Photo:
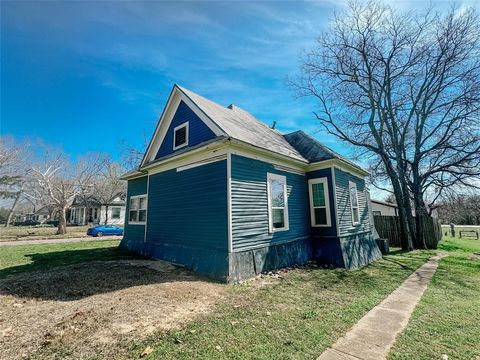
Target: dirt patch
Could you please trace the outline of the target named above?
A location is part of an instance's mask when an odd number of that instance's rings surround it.
[[[157,331],[178,327],[197,316],[207,313],[224,297],[225,289],[223,285],[203,279],[186,270],[161,261],[143,260],[124,260],[86,263],[63,267],[44,272],[35,272],[9,276],[0,282],[0,359],[17,359],[44,354],[48,357],[61,354],[60,358],[73,358],[100,355],[108,356],[112,344],[133,339],[141,339]]]
[[[473,260],[480,261],[480,253],[475,253],[469,257],[471,258],[469,259]]]

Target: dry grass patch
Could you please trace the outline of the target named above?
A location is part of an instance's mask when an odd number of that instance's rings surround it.
[[[57,227],[51,226],[9,226],[8,228],[0,227],[0,242],[4,241],[25,240],[39,240],[67,238],[78,238],[87,237],[86,232],[89,226],[67,226],[67,234],[57,235]]]
[[[156,332],[176,328],[199,315],[207,313],[224,295],[224,286],[203,280],[190,272],[164,262],[147,260],[121,260],[117,261],[99,261],[77,264],[40,272],[28,272],[8,276],[0,282],[0,327],[3,333],[0,337],[1,359],[16,359],[24,357],[59,358],[84,358],[100,356],[106,358],[116,358],[120,349],[117,343],[134,339],[140,340]]]

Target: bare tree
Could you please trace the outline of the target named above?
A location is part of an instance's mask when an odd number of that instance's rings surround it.
[[[122,168],[123,168],[127,171],[137,168],[140,164],[143,158],[145,152],[149,144],[149,140],[150,136],[147,136],[146,131],[143,131],[143,142],[141,147],[134,146],[129,142],[125,140],[121,140],[119,144],[121,161],[120,159]]]
[[[388,178],[398,205],[401,228],[402,248],[426,247],[412,214],[412,196],[417,215],[422,215],[426,207],[424,200],[425,192],[435,186],[448,186],[451,181],[462,182],[478,173],[479,155],[478,119],[480,102],[479,47],[480,28],[477,15],[473,9],[459,10],[453,6],[445,16],[428,9],[422,14],[418,12],[402,12],[373,0],[364,5],[354,2],[350,3],[346,12],[335,17],[329,29],[319,37],[317,48],[308,55],[302,67],[302,77],[293,83],[301,95],[313,96],[321,106],[314,114],[327,131],[348,143],[372,154]]]
[[[102,170],[100,176],[97,180],[94,187],[94,194],[93,196],[101,206],[105,206],[105,224],[108,224],[108,214],[109,206],[114,198],[118,196],[125,199],[126,193],[126,181],[120,180],[120,176],[123,172],[122,168],[117,164],[108,160],[102,164]]]
[[[32,168],[32,175],[38,186],[38,195],[47,198],[49,202],[53,204],[59,213],[59,222],[57,234],[66,234],[66,211],[72,202],[75,196],[79,194],[83,189],[93,187],[93,181],[99,170],[99,162],[92,158],[79,160],[75,164],[71,164],[63,153],[50,154],[47,152],[43,164],[37,165]]]
[[[26,160],[26,144],[18,144],[11,138],[0,138],[0,197],[6,199],[11,199],[11,205],[5,223],[5,227],[9,226],[16,208],[21,201],[25,194],[25,189],[27,181],[28,172],[28,168]]]

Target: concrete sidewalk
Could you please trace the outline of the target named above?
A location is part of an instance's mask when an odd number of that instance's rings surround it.
[[[426,263],[414,272],[409,278],[378,305],[372,309],[342,337],[330,348],[325,351],[317,360],[374,360],[385,359],[394,343],[397,335],[401,333],[407,325],[412,313],[432,278],[438,266],[438,260],[447,255],[438,255],[433,257]]]
[[[41,244],[50,244],[65,243],[84,242],[104,240],[120,240],[123,238],[120,236],[104,236],[102,237],[95,237],[73,238],[50,239],[40,240],[22,240],[6,241],[0,242],[0,247],[5,246],[30,245]]]

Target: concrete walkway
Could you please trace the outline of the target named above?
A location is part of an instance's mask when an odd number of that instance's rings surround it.
[[[410,317],[437,269],[439,259],[445,255],[438,255],[433,257],[426,263],[414,272],[409,278],[378,305],[372,309],[354,326],[330,348],[325,351],[317,360],[377,360],[386,358],[398,334],[402,332],[407,325]]]
[[[30,245],[41,244],[50,244],[65,243],[84,242],[104,240],[120,240],[123,238],[120,236],[104,236],[102,237],[95,237],[73,238],[47,239],[41,240],[22,240],[6,241],[0,242],[0,247],[5,246]]]

